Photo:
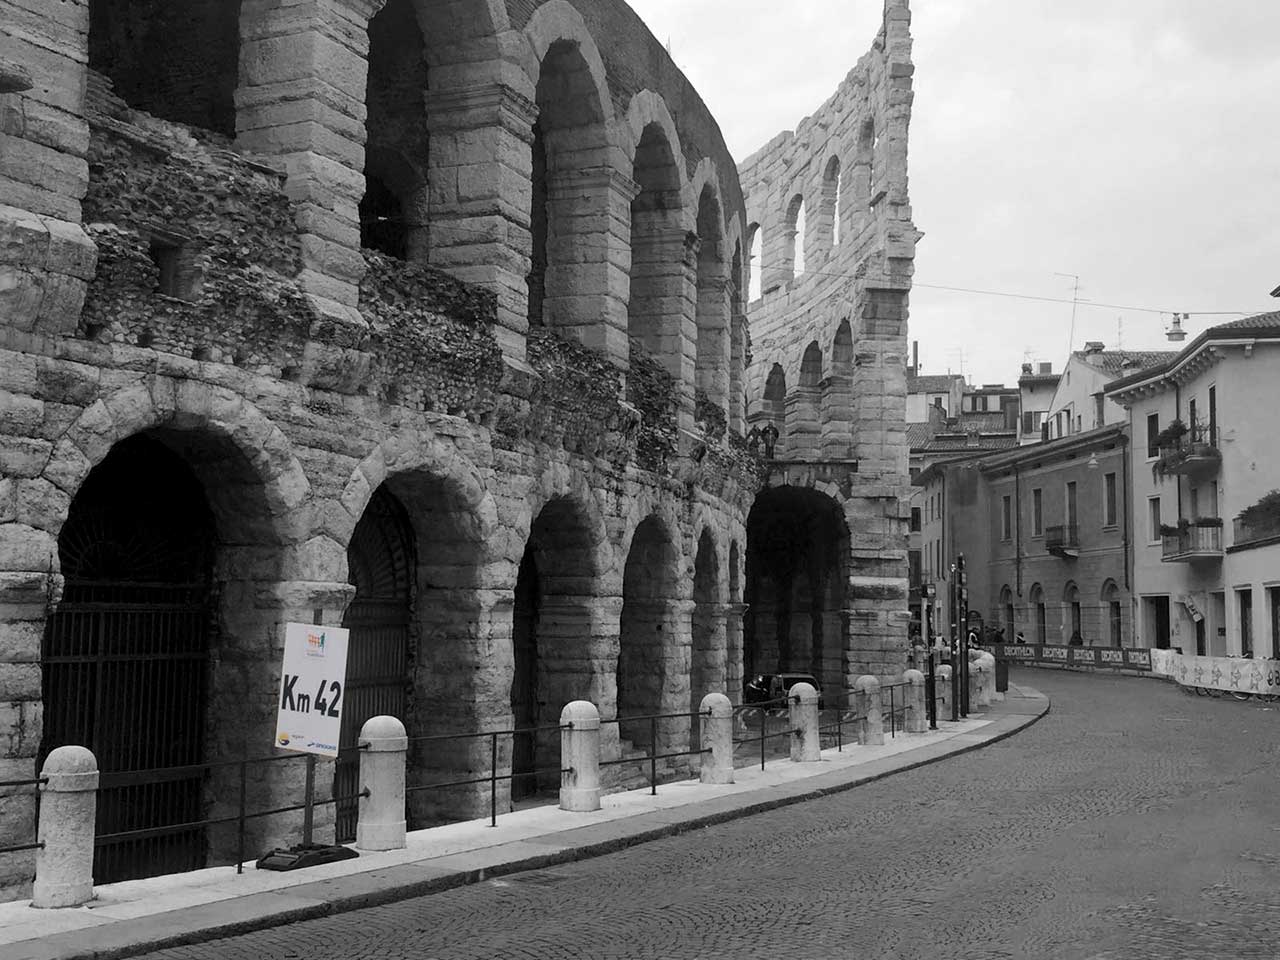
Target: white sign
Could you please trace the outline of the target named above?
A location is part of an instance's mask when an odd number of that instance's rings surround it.
[[[345,693],[345,673],[349,633],[348,629],[290,622],[286,624],[285,643],[278,706],[276,745],[284,749],[333,757],[337,755]]]

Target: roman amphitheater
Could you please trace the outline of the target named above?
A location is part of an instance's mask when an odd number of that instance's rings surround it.
[[[537,734],[502,740],[504,805],[559,777],[557,719],[567,700],[592,700],[605,718],[688,713],[713,689],[741,700],[744,672],[812,671],[837,707],[860,674],[896,675],[905,667],[907,622],[905,380],[907,304],[916,239],[906,185],[912,66],[908,0],[886,0],[881,32],[825,105],[737,165],[712,115],[658,41],[620,0],[0,0],[0,780],[32,778],[53,746],[88,744],[104,770],[99,811],[123,833],[233,815],[240,787],[232,760],[271,755],[286,621],[351,628],[343,743],[374,713],[401,716],[414,740],[409,763],[425,781],[465,779],[489,764],[487,741],[428,737],[537,726]],[[691,718],[667,715],[659,722],[609,725],[603,749],[613,757],[688,749]],[[232,856],[222,832],[172,832],[146,855],[183,870]],[[462,787],[412,794],[411,824],[472,815],[483,798]],[[258,808],[295,802],[302,765],[264,763],[246,787]],[[35,800],[28,791],[0,799],[0,846],[32,842]],[[33,855],[0,855],[0,895],[29,891]],[[293,836],[291,817],[255,820],[253,849]],[[349,795],[354,768],[321,762],[320,792]],[[158,787],[129,787],[129,771],[196,766]],[[350,830],[339,803],[322,808],[321,833]],[[108,873],[137,871],[124,848]]]

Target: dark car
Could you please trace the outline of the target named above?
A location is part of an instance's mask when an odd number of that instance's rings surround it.
[[[779,673],[777,674],[758,674],[745,682],[743,702],[749,704],[781,700],[787,696],[794,684],[804,682],[814,687],[819,693],[819,709],[823,708],[821,683],[813,676],[805,673]]]

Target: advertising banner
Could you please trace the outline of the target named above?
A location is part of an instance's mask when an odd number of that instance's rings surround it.
[[[1004,644],[995,646],[996,656],[1011,661],[1033,664],[1145,671],[1151,670],[1150,651],[1146,649],[1030,644]]]
[[[1258,694],[1280,695],[1280,661],[1274,660],[1233,657],[1188,656],[1167,650],[1153,650],[1151,654],[1159,656],[1164,672],[1183,686]]]
[[[349,633],[347,629],[289,622],[286,627],[275,744],[283,749],[332,757],[337,757],[345,687],[345,673]]]

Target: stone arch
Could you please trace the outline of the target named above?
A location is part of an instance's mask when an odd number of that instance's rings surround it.
[[[677,379],[684,378],[684,353],[681,345],[683,313],[671,306],[685,301],[683,197],[684,181],[680,171],[678,140],[674,139],[674,125],[661,100],[652,95],[637,103],[638,94],[632,105],[632,114],[653,116],[638,132],[632,154],[631,176],[640,190],[630,203],[630,269],[627,334],[633,349],[640,348],[655,358]]]
[[[875,120],[871,117],[865,117],[859,125],[854,157],[853,198],[851,214],[855,216],[854,225],[868,217],[868,208],[872,200],[874,185],[874,153],[878,140]]]
[[[31,502],[57,506],[44,517],[21,517],[4,532],[22,544],[21,524],[47,546],[41,558],[66,578],[62,598],[44,625],[44,753],[63,742],[87,743],[108,772],[203,762],[206,744],[218,743],[218,753],[243,757],[273,737],[277,652],[271,639],[296,612],[280,601],[315,561],[321,581],[327,572],[324,547],[306,540],[309,486],[284,434],[250,403],[230,391],[188,381],[175,385],[152,380],[125,387],[90,405],[64,434],[39,481],[46,495]],[[88,674],[60,670],[61,659],[103,652],[74,646],[107,636],[122,603],[130,606],[130,630],[116,633],[113,665],[93,668],[114,671],[119,695],[132,696],[137,710],[108,724],[95,724],[84,697],[72,691]],[[144,850],[143,863],[103,862],[98,876],[140,876],[225,862],[235,848],[223,831],[194,831],[188,860],[173,861]],[[232,771],[219,768],[174,791],[172,805],[154,804],[156,814],[173,813],[178,821],[230,813]],[[295,826],[287,821],[253,825],[254,845],[285,837]],[[250,803],[271,803],[281,789],[275,777],[253,783]],[[346,587],[326,583],[315,606],[341,605]],[[115,829],[139,829],[163,824],[111,821]],[[179,693],[176,700],[150,696],[169,684]],[[147,733],[168,725],[172,734],[157,741]],[[212,709],[213,703],[239,703],[235,711]],[[76,728],[87,721],[98,733]],[[95,617],[103,627],[85,626]],[[105,811],[114,802],[104,794]]]
[[[693,583],[693,604],[691,624],[690,694],[689,713],[696,713],[704,696],[710,692],[726,693],[727,665],[727,649],[725,627],[725,603],[724,586],[716,541],[709,528],[704,527],[696,543]],[[699,740],[700,725],[694,722],[690,727],[690,749],[697,749]]]
[[[1013,643],[1017,635],[1016,619],[1013,593],[1009,585],[1005,584],[1001,589],[998,600],[1000,621],[1004,632],[1005,642]]]
[[[799,380],[799,386],[806,388],[817,388],[823,375],[823,355],[822,350],[817,340],[813,340],[805,348],[801,362]]]
[[[1034,642],[1040,644],[1048,643],[1047,630],[1047,612],[1044,592],[1040,582],[1035,582],[1029,591],[1028,600],[1029,610],[1034,631]]]
[[[748,255],[746,267],[747,275],[747,281],[746,286],[748,303],[753,303],[761,298],[763,287],[763,262],[764,232],[760,222],[751,222],[747,228],[747,243]]]
[[[817,459],[822,432],[821,415],[821,384],[823,376],[823,352],[817,340],[813,340],[806,347],[801,358],[796,388],[786,401],[786,425],[785,430],[788,452],[804,459]]]
[[[728,315],[728,276],[722,209],[719,196],[712,182],[707,182],[699,193],[695,227],[698,238],[698,250],[696,266],[696,315],[695,370],[696,386],[712,402],[725,407],[728,401],[730,345]]]
[[[523,31],[534,59],[530,69],[538,115],[532,129],[531,264],[527,282],[529,324],[551,326],[621,361],[626,356],[624,302],[612,292],[626,281],[621,269],[609,260],[609,251],[627,242],[629,237],[616,235],[633,191],[629,178],[620,180],[611,146],[612,108],[605,68],[597,47],[580,13],[566,0],[550,0],[536,10]]]
[[[1107,622],[1105,635],[1107,645],[1118,647],[1123,646],[1124,623],[1122,593],[1119,587],[1113,579],[1109,578],[1103,582],[1100,591],[1100,598],[1101,606]]]
[[[807,223],[804,194],[798,191],[789,199],[784,218],[783,244],[780,268],[785,279],[796,279],[806,271],[805,250]]]
[[[451,63],[472,62],[498,56],[501,36],[511,28],[504,0],[449,0],[448,4],[432,0],[412,0],[417,13],[420,29],[426,41],[426,53],[429,64],[435,66]]]
[[[823,685],[829,705],[843,703],[845,644],[842,616],[848,572],[849,526],[837,492],[815,487],[781,486],[766,489],[757,496],[748,517],[747,530],[745,601],[749,606],[744,625],[744,668],[747,675],[799,671],[812,673]]]
[[[162,5],[138,0],[91,0],[89,7],[88,65],[111,80],[113,91],[133,107],[163,119],[213,131],[229,137],[236,135],[235,93],[239,74],[241,0],[170,0]]]
[[[623,600],[620,617],[616,685],[617,716],[624,718],[682,711],[688,700],[688,664],[689,628],[687,604],[681,600],[682,561],[672,527],[657,514],[649,514],[634,529],[627,547],[623,578]],[[650,722],[619,723],[619,730],[624,756],[630,747],[682,749],[687,739],[688,723],[669,719],[656,722],[658,743],[652,743]]]
[[[564,704],[580,698],[599,702],[596,694],[604,685],[596,671],[602,630],[599,622],[601,581],[605,563],[604,541],[593,499],[570,495],[548,497],[534,516],[524,547],[515,586],[510,681],[511,728],[522,732],[512,736],[512,799],[559,788],[559,733],[554,729]]]
[[[832,340],[826,374],[821,384],[821,447],[825,459],[853,459],[853,344],[850,323],[846,317],[840,323]]]
[[[823,169],[818,221],[815,227],[817,234],[817,241],[821,249],[828,252],[834,247],[840,244],[843,236],[841,226],[841,186],[842,176],[841,163],[838,156],[833,155],[827,160]]]
[[[1083,639],[1086,626],[1083,621],[1083,609],[1079,587],[1074,580],[1068,580],[1064,586],[1062,599],[1063,605],[1062,632],[1069,642],[1078,638]]]
[[[399,259],[426,260],[428,252],[427,222],[429,137],[427,126],[426,95],[428,80],[426,42],[419,18],[422,7],[413,0],[389,0],[368,22],[368,64],[366,94],[365,193],[359,204],[361,245]]]

